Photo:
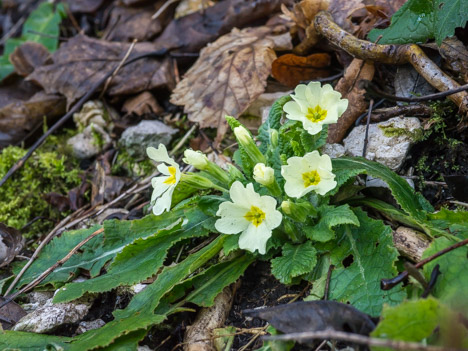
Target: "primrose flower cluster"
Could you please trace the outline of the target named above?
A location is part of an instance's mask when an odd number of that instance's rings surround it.
[[[239,152],[243,155],[241,168],[243,172],[231,165],[227,172],[211,161],[201,152],[187,149],[184,153],[183,161],[201,172],[194,173],[182,173],[178,164],[168,154],[165,146],[161,144],[158,148],[150,147],[146,150],[149,157],[160,164],[157,167],[161,175],[152,179],[153,193],[151,199],[154,214],[159,215],[171,208],[173,194],[179,184],[184,183],[195,189],[212,189],[222,192],[224,201],[220,203],[216,215],[219,217],[215,223],[216,231],[225,234],[240,234],[238,244],[240,249],[266,254],[267,243],[276,228],[281,229],[284,215],[301,220],[299,215],[301,206],[294,202],[311,193],[323,196],[336,187],[335,175],[332,171],[332,164],[329,155],[322,155],[316,150],[306,150],[302,145],[303,153],[290,153],[286,159],[278,144],[278,133],[286,133],[287,123],[277,130],[270,130],[270,135],[274,135],[267,151],[262,153],[250,134],[243,126],[236,122],[233,128],[235,136],[239,144]],[[348,102],[329,85],[322,86],[317,82],[312,82],[307,85],[298,85],[291,96],[292,100],[284,104],[283,109],[287,118],[296,130],[313,138],[323,132],[323,126],[336,122],[346,109]],[[284,158],[281,165],[274,165],[270,158],[275,153]]]

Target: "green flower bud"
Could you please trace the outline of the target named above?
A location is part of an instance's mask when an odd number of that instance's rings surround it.
[[[265,163],[265,157],[260,151],[247,130],[243,126],[239,126],[234,129],[234,133],[239,143],[244,149],[254,164],[261,163]]]
[[[279,135],[278,130],[274,129],[271,129],[270,133],[271,143],[272,147],[275,148],[278,146],[278,141]]]
[[[314,217],[317,213],[316,209],[308,202],[302,202],[296,203],[289,200],[286,200],[281,203],[281,208],[284,213],[289,216],[293,219],[299,222],[303,222],[308,218],[306,217],[310,215]]]

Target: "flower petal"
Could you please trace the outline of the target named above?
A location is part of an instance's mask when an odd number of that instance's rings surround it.
[[[153,212],[155,215],[159,215],[166,211],[169,211],[171,206],[172,197],[172,193],[173,193],[175,186],[170,186],[167,191],[162,194],[162,196],[157,199],[154,206],[153,207]]]
[[[169,185],[164,183],[169,177],[161,176],[163,177],[156,177],[152,178],[152,186],[154,189],[151,198],[151,202],[153,202],[159,197],[170,187]]]
[[[171,165],[175,163],[174,159],[173,159],[168,155],[167,150],[164,144],[159,144],[158,149],[157,149],[153,147],[149,147],[146,149],[148,156],[152,159],[157,162],[162,162],[166,163],[171,164]]]
[[[286,118],[293,120],[301,120],[304,118],[304,114],[301,110],[300,106],[297,102],[293,101],[289,101],[283,106],[283,110],[288,114]]]
[[[252,252],[258,250],[260,254],[266,254],[266,244],[268,240],[271,236],[272,232],[266,225],[262,223],[257,227],[253,225],[249,225],[247,229],[240,235],[239,242],[239,246],[241,249],[245,249]]]

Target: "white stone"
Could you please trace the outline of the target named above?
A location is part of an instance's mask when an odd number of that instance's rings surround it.
[[[30,303],[27,303],[22,306],[24,310],[28,313],[32,312],[41,306],[45,305],[46,304],[48,300],[52,298],[54,294],[52,291],[46,291],[42,292],[38,291],[39,292],[32,292],[28,294],[29,302]]]
[[[396,117],[384,122],[369,125],[368,143],[366,153],[366,159],[373,160],[379,162],[387,166],[394,171],[398,170],[401,166],[405,158],[410,147],[414,141],[410,135],[403,133],[393,136],[385,136],[382,127],[389,127],[403,129],[411,133],[422,127],[418,119],[413,117]],[[353,129],[349,135],[344,141],[344,146],[347,154],[351,156],[362,156],[364,144],[366,126],[358,126]]]
[[[161,143],[167,146],[172,139],[173,135],[179,131],[156,120],[144,120],[137,125],[126,129],[121,136],[119,143],[131,156],[146,156],[146,147],[152,146],[157,148]]]
[[[139,346],[137,347],[137,351],[150,351],[154,350],[145,345],[141,346]]]
[[[76,331],[76,334],[82,334],[90,330],[97,329],[105,325],[106,323],[101,319],[95,319],[97,320],[89,321],[84,321],[80,322],[78,327]]]
[[[131,289],[134,294],[137,294],[142,291],[146,288],[147,288],[148,284],[144,284],[138,283],[132,286],[131,285]]]
[[[60,303],[56,304],[52,303],[52,299],[49,299],[44,305],[39,307],[19,320],[17,324],[14,326],[13,330],[18,331],[24,331],[38,333],[44,333],[52,331],[61,325],[68,323],[76,323],[85,317],[88,312],[91,305],[90,303],[84,303],[80,302],[74,303]]]
[[[107,132],[99,125],[91,124],[85,128],[82,132],[74,136],[67,141],[67,144],[71,146],[72,150],[74,156],[80,159],[84,159],[94,157],[101,151],[103,146],[111,142],[111,139]]]
[[[322,154],[326,154],[331,158],[337,158],[345,155],[345,149],[343,145],[337,143],[331,144],[326,143],[322,148]]]
[[[270,93],[264,93],[260,95],[257,99],[252,102],[248,108],[244,113],[245,114],[264,118],[265,112],[264,108],[267,108],[266,116],[268,116],[269,111],[273,103],[278,99],[286,95],[293,93],[292,89],[291,91],[280,92]]]

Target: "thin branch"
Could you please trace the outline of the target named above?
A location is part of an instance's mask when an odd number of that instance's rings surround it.
[[[362,157],[365,157],[366,155],[367,148],[368,144],[368,137],[369,133],[370,119],[371,115],[374,105],[374,100],[372,99],[371,98],[370,102],[367,115],[366,127],[364,141],[363,149],[362,153]]]
[[[447,97],[453,94],[468,90],[468,84],[463,85],[456,88],[451,89],[441,92],[426,95],[422,96],[413,96],[409,97],[397,96],[389,94],[379,89],[376,85],[371,82],[367,81],[361,81],[364,88],[370,92],[385,99],[393,101],[414,102],[421,102],[434,100]]]
[[[40,275],[26,286],[15,293],[7,297],[5,301],[0,305],[0,309],[6,305],[13,300],[19,295],[25,292],[30,290],[36,286],[40,283],[51,273],[57,268],[61,266],[66,262],[83,246],[92,239],[98,235],[104,232],[104,228],[100,228],[94,232],[89,236],[83,240],[78,244],[64,257],[46,270]]]
[[[277,340],[286,341],[291,340],[300,342],[313,340],[314,339],[330,339],[377,347],[388,347],[396,350],[437,351],[463,351],[463,349],[458,349],[438,346],[424,345],[420,343],[376,338],[369,337],[362,335],[338,331],[332,330],[323,330],[325,331],[306,332],[294,333],[279,335],[264,336],[262,339],[267,340]]]
[[[439,257],[453,250],[468,244],[468,239],[464,240],[456,243],[448,247],[421,261],[413,266],[417,269],[421,268],[426,264]],[[381,290],[389,290],[400,283],[409,276],[408,271],[404,271],[395,277],[390,279],[381,279]]]
[[[33,144],[23,158],[22,158],[12,166],[0,181],[0,187],[18,170],[21,168],[34,152],[38,148],[40,147],[47,137],[68,121],[74,113],[78,111],[81,107],[96,91],[113,73],[119,66],[118,64],[114,69],[111,70],[92,86],[88,92],[62,117],[44,134]],[[163,56],[168,51],[165,49],[159,50],[139,55],[125,62],[122,66],[125,66],[144,58],[152,56]]]

